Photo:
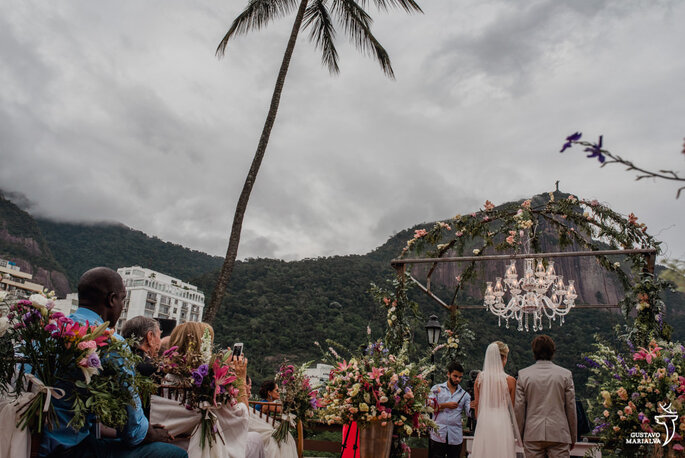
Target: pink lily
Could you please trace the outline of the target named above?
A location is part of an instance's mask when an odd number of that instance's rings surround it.
[[[218,405],[217,404],[216,397],[220,392],[221,387],[231,383],[238,378],[230,372],[230,366],[222,366],[218,359],[216,359],[213,365],[213,369],[215,382],[215,386],[213,400],[214,406]]]
[[[653,358],[657,357],[659,353],[660,347],[656,345],[650,345],[650,349],[648,350],[643,347],[639,347],[639,351],[633,354],[633,360],[646,360],[648,364],[651,364]]]
[[[383,369],[373,367],[371,372],[368,373],[371,379],[375,380],[376,382],[380,383],[380,378],[383,374]]]

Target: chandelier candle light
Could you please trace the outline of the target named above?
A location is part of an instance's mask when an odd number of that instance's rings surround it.
[[[524,275],[519,280],[514,259],[506,270],[503,286],[501,277],[497,277],[494,286],[491,282],[487,282],[484,297],[484,307],[498,317],[498,323],[501,327],[501,321],[504,317],[508,329],[510,319],[518,320],[518,331],[529,330],[529,315],[531,315],[533,331],[543,330],[542,320],[544,315],[549,319],[549,328],[559,315],[559,324],[563,326],[564,318],[574,306],[577,295],[573,280],[569,280],[568,287],[564,285],[563,277],[555,273],[554,262],[550,260],[546,269],[541,259],[537,260],[537,267],[533,269],[534,259],[528,257],[525,261]],[[505,303],[503,299],[507,290],[510,296],[509,302]]]

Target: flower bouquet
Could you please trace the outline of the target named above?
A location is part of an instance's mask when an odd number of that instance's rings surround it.
[[[125,426],[127,417],[126,404],[133,404],[133,391],[137,383],[133,370],[124,374],[113,364],[112,357],[132,368],[136,361],[124,341],[113,338],[114,331],[107,328],[108,322],[98,326],[78,323],[59,312],[52,312],[54,303],[49,296],[36,294],[25,300],[18,300],[10,305],[5,315],[0,318],[0,345],[4,352],[3,367],[0,371],[0,391],[13,398],[18,414],[18,427],[23,430],[28,427],[30,431],[40,433],[45,425],[51,429],[58,425],[51,399],[60,399],[67,396],[73,404],[74,415],[68,426],[76,431],[84,427],[87,416],[94,415],[104,424],[116,428]]]
[[[655,447],[679,456],[685,451],[685,375],[685,347],[679,343],[669,343],[652,340],[646,347],[633,348],[629,341],[630,353],[623,355],[604,344],[597,344],[597,351],[585,357],[579,367],[588,369],[593,373],[588,383],[600,394],[590,406],[590,415],[596,426],[593,432],[600,435],[606,447],[618,451],[621,455],[644,456],[654,453]]]
[[[227,351],[219,354],[211,354],[211,338],[208,331],[204,331],[202,348],[200,352],[189,351],[186,355],[181,355],[176,351],[178,347],[172,347],[164,353],[160,371],[166,374],[166,380],[172,382],[176,387],[185,388],[187,393],[184,399],[186,408],[199,410],[202,414],[199,426],[201,430],[200,443],[204,449],[206,443],[211,448],[216,442],[216,437],[223,441],[221,435],[217,433],[217,417],[214,411],[225,405],[233,406],[237,403],[238,393],[237,378],[230,364],[231,351]]]
[[[317,397],[318,391],[312,389],[309,377],[304,374],[309,364],[308,362],[298,367],[284,363],[280,367],[275,379],[276,383],[280,385],[280,389],[282,405],[282,420],[272,435],[279,445],[286,439],[291,427],[295,427],[295,421],[298,420],[304,421],[314,416],[314,410],[320,406]]]
[[[363,354],[348,360],[338,361],[337,365],[331,372],[329,381],[323,391],[321,416],[328,424],[357,422],[362,429],[373,422],[380,422],[382,426],[389,424],[395,426],[395,433],[402,443],[412,434],[426,431],[435,427],[435,423],[429,418],[432,408],[426,405],[431,386],[425,377],[433,368],[422,369],[418,363],[409,363],[406,347],[397,355],[391,355],[380,341],[369,345]]]

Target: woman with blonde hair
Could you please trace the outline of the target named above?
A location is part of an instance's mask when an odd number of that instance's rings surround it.
[[[176,351],[181,355],[187,355],[190,353],[195,353],[199,355],[203,335],[206,329],[208,330],[213,344],[214,339],[214,332],[212,326],[207,323],[201,322],[186,322],[174,328],[170,336],[170,340],[169,341],[170,347],[178,347]]]
[[[471,456],[477,458],[512,458],[516,456],[516,446],[521,444],[520,434],[515,419],[513,408],[516,382],[514,378],[508,375],[504,371],[509,351],[508,346],[502,342],[498,341],[492,343],[487,347],[483,369],[476,380],[474,388],[474,399],[476,415],[478,419]],[[497,436],[497,440],[492,439]]]
[[[190,458],[262,458],[261,445],[257,448],[250,447],[251,454],[246,454],[250,440],[248,434],[249,422],[248,401],[246,387],[247,359],[242,356],[230,362],[239,381],[238,385],[239,389],[238,401],[236,405],[224,404],[211,409],[213,415],[217,418],[215,428],[222,439],[209,446],[201,447],[200,442],[201,430],[198,426],[203,413],[196,409],[187,409],[186,406],[174,399],[168,399],[162,396],[151,396],[151,423],[164,424],[176,436],[187,438],[176,444],[187,449]],[[187,322],[176,327],[172,332],[170,338],[171,348],[175,347],[180,356],[193,365],[197,363],[209,364],[212,356],[214,332],[210,324],[197,322]],[[188,382],[168,373],[165,378],[165,384],[178,386],[188,389],[193,389],[192,385],[188,388]],[[260,437],[255,437],[256,441],[260,443]],[[203,338],[206,333],[210,339]]]

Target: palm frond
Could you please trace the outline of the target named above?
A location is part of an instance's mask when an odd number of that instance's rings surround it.
[[[298,2],[295,0],[250,0],[244,11],[236,18],[218,46],[216,52],[217,57],[221,57],[225,54],[225,50],[229,40],[236,35],[245,34],[252,30],[258,30],[266,26],[269,22],[284,16],[289,13],[296,7]]]
[[[334,42],[335,30],[331,18],[325,4],[326,0],[315,0],[306,9],[303,22],[303,30],[312,26],[309,37],[315,44],[316,48],[320,48],[322,52],[322,63],[327,66],[331,74],[339,74],[338,57]]]
[[[388,53],[369,30],[373,22],[370,16],[364,11],[362,7],[353,0],[333,0],[333,5],[332,9],[341,24],[355,47],[365,54],[373,57],[377,60],[386,76],[394,79],[394,74]]]
[[[407,13],[416,12],[423,12],[419,5],[413,0],[360,0],[360,3],[363,8],[366,8],[367,4],[374,3],[378,8],[386,11],[392,8],[403,8]]]

